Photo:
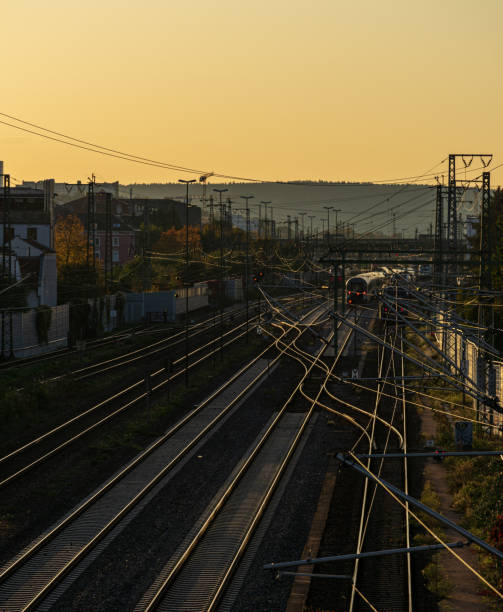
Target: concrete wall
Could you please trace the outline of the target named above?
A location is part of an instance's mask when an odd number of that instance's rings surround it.
[[[177,315],[185,313],[187,304],[186,293],[188,290],[188,310],[189,312],[208,306],[208,299],[207,288],[203,287],[192,287],[187,289],[185,288],[176,291],[177,296],[175,306],[175,314]]]
[[[42,304],[50,306],[57,306],[57,270],[56,253],[45,253],[40,260],[39,283],[38,291],[39,299],[39,304]]]
[[[0,316],[0,339],[3,336],[3,344],[0,340],[0,355],[10,357],[12,352],[14,357],[26,357],[49,352],[59,348],[67,346],[67,338],[69,327],[69,304],[52,307],[51,323],[48,333],[48,343],[40,345],[36,329],[36,310],[33,309],[25,312],[18,311],[6,312]],[[1,332],[3,326],[3,334]]]
[[[158,321],[162,320],[163,313],[166,313],[166,317],[168,321],[174,321],[177,315],[185,313],[186,305],[186,292],[188,292],[189,312],[208,306],[207,286],[200,287],[179,288],[175,290],[144,293],[125,293],[126,300],[125,311],[125,322],[132,323],[153,318]]]

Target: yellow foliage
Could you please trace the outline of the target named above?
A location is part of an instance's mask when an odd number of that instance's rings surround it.
[[[76,264],[83,264],[86,259],[86,239],[84,227],[77,215],[70,214],[65,217],[59,217],[56,223],[54,239],[58,266]]]
[[[165,253],[178,253],[183,254],[186,242],[186,228],[184,227],[179,230],[172,228],[162,233],[160,238],[157,243],[153,245],[153,250]],[[193,252],[200,247],[201,243],[199,230],[197,227],[189,226],[188,231],[188,240],[189,250]]]

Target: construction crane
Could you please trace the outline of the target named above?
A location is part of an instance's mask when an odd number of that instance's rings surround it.
[[[204,214],[206,211],[206,192],[207,184],[206,182],[208,178],[214,175],[214,172],[209,172],[199,177],[199,181],[202,185],[203,189],[202,198],[201,200],[203,204],[203,208]]]

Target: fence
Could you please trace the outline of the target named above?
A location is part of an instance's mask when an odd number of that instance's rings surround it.
[[[465,378],[464,382],[472,388],[489,397],[495,399],[503,412],[503,362],[488,357],[483,341],[475,337],[468,336],[465,331],[455,326],[454,322],[447,315],[441,314],[438,319],[439,325],[436,330],[435,337],[438,344],[444,349],[446,354],[458,370],[458,374]],[[503,414],[482,402],[476,402],[479,413],[479,419],[495,426],[490,428],[492,432],[503,436]]]

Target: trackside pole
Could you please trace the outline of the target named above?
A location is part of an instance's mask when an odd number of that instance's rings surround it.
[[[386,549],[378,551],[373,551],[323,557],[319,558],[310,558],[301,560],[273,563],[263,565],[263,569],[277,569],[289,567],[295,567],[305,565],[314,565],[329,562],[342,561],[391,555],[415,552],[426,552],[439,549],[450,548],[459,548],[470,544],[459,541],[453,543],[426,545],[406,548]]]
[[[337,453],[336,458],[343,463],[351,467],[365,476],[373,480],[387,489],[399,497],[407,501],[439,521],[457,532],[471,542],[476,544],[485,550],[503,560],[503,552],[488,544],[467,530],[459,526],[455,523],[432,509],[415,498],[405,493],[400,489],[389,483],[383,479],[374,475],[374,474],[341,453]]]

